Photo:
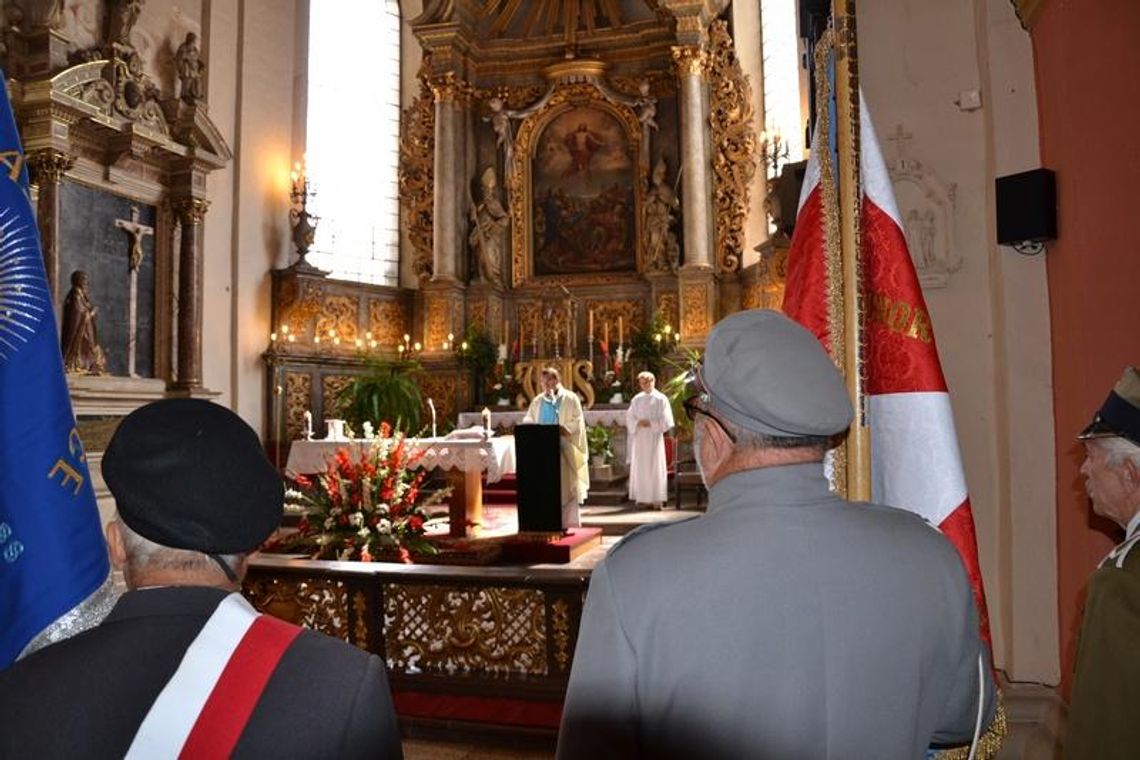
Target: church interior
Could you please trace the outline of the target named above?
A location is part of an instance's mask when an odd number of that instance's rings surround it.
[[[427,436],[486,427],[507,435],[541,387],[540,369],[553,365],[582,400],[589,438],[591,495],[582,508],[583,537],[555,560],[522,546],[515,568],[480,566],[479,528],[523,529],[511,506],[514,462],[467,468],[441,460],[424,487],[451,487],[446,535],[454,562],[305,562],[265,553],[251,565],[245,592],[259,607],[384,656],[411,758],[459,745],[480,756],[550,757],[592,564],[628,529],[702,512],[699,475],[682,472],[686,441],[671,438],[670,509],[650,510],[624,500],[625,413],[640,369],[655,370],[662,387],[697,355],[716,321],[741,309],[779,308],[818,94],[809,62],[829,19],[830,1],[794,0],[5,0],[1,55],[24,148],[72,401],[104,521],[115,505],[98,472],[101,453],[123,416],[151,401],[178,395],[209,399],[234,410],[260,434],[267,455],[284,473],[320,470],[321,442],[371,437],[384,421]],[[1127,134],[1136,120],[1140,5],[1124,0],[858,1],[858,83],[877,132],[949,388],[969,494],[1008,729],[999,758],[1059,758],[1087,577],[1120,537],[1115,525],[1090,513],[1076,437],[1123,367],[1135,362],[1136,204],[1140,152]],[[999,245],[1001,178],[1040,168],[1056,178],[1055,228],[1041,246]]]

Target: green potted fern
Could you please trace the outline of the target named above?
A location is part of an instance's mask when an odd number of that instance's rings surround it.
[[[368,362],[366,372],[352,380],[339,395],[336,404],[336,412],[355,431],[363,431],[363,423],[368,422],[377,427],[383,422],[387,422],[395,429],[416,432],[420,429],[422,396],[417,378],[420,368],[419,363],[406,361],[390,361],[375,359]]]

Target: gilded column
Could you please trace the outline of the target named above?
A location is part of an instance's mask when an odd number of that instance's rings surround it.
[[[207,200],[196,198],[185,198],[172,203],[180,223],[181,231],[178,265],[178,312],[176,325],[177,333],[177,379],[174,384],[177,389],[191,391],[202,386],[202,339],[203,281],[202,222],[209,205]]]
[[[704,93],[704,77],[707,54],[701,46],[675,46],[672,51],[679,79],[679,97],[682,164],[682,209],[684,221],[684,258],[686,267],[711,268],[712,264],[711,162]]]
[[[60,185],[63,177],[74,165],[76,157],[54,150],[48,149],[35,152],[26,157],[33,181],[38,188],[37,219],[49,288],[53,301],[57,300],[59,272],[60,228],[61,198]]]

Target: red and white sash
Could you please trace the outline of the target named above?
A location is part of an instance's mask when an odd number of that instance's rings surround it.
[[[231,754],[277,664],[301,629],[269,616],[259,614],[241,595],[234,593],[223,600],[187,650],[178,668],[161,692],[143,720],[125,757],[131,760],[146,758],[224,758]]]

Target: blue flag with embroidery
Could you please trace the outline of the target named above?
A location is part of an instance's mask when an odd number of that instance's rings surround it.
[[[109,574],[109,563],[84,450],[77,431],[65,376],[54,312],[28,192],[28,175],[3,75],[0,101],[0,670],[13,662],[31,641],[102,588]]]

